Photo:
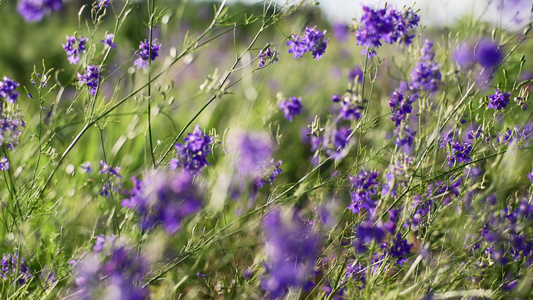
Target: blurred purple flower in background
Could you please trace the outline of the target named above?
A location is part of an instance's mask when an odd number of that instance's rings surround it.
[[[336,39],[342,42],[343,42],[347,41],[350,35],[350,29],[348,25],[343,23],[334,23],[332,29],[333,33]]]
[[[474,55],[474,59],[483,67],[494,67],[502,61],[503,55],[499,48],[499,45],[495,42],[489,39],[484,38],[479,41],[475,48]]]
[[[198,185],[194,183],[194,176],[188,171],[183,170],[176,173],[169,173],[159,172],[153,173],[145,177],[144,181],[132,177],[133,186],[131,190],[123,192],[127,198],[122,201],[122,207],[127,207],[136,211],[139,216],[140,223],[143,230],[150,230],[160,224],[168,234],[175,234],[180,230],[184,219],[200,210],[203,200],[203,191]]]
[[[421,60],[411,72],[411,78],[412,82],[410,88],[417,90],[424,90],[430,93],[436,92],[441,82],[441,78],[440,65],[433,61],[435,55],[433,49],[433,43],[426,39],[424,46],[421,51]]]
[[[296,211],[289,210],[284,212],[288,214],[283,216],[281,210],[274,210],[264,217],[263,225],[265,234],[265,250],[268,255],[268,259],[265,265],[266,271],[261,283],[261,288],[267,292],[267,298],[272,299],[284,296],[290,288],[298,289],[306,286],[315,267],[315,262],[319,254],[321,242],[318,235],[311,226],[302,220]]]
[[[42,20],[45,16],[49,14],[53,11],[61,10],[63,5],[61,0],[20,0],[17,5],[17,10],[20,15],[24,18],[26,22],[38,22]]]

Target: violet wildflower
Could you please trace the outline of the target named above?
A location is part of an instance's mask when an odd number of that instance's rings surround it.
[[[267,47],[266,49],[262,49],[258,52],[259,54],[258,58],[259,62],[259,67],[261,68],[263,67],[269,62],[273,63],[278,61],[278,53],[270,48],[272,47]]]
[[[179,143],[175,144],[175,148],[177,149],[178,158],[172,159],[170,163],[170,169],[174,170],[180,167],[194,174],[200,173],[201,169],[210,164],[207,161],[207,157],[211,152],[211,147],[214,142],[214,137],[203,133],[199,125],[196,125],[195,129],[185,137],[183,144]]]
[[[368,249],[367,245],[374,241],[380,243],[384,239],[387,234],[386,228],[380,223],[374,224],[373,220],[368,219],[355,227],[354,232],[355,237],[355,241],[353,245],[358,253],[365,253]]]
[[[5,157],[4,157],[0,159],[0,170],[9,170],[9,163],[7,158]]]
[[[430,93],[436,92],[441,81],[440,65],[435,63],[433,60],[434,56],[434,53],[432,49],[433,43],[426,39],[423,49],[421,51],[422,56],[421,60],[411,72],[411,80],[412,78],[411,88],[417,90],[422,89]]]
[[[26,22],[38,22],[42,20],[45,16],[49,14],[53,11],[61,10],[63,5],[61,0],[20,0],[17,5],[17,10],[19,14],[23,17]]]
[[[21,127],[25,127],[25,122],[15,117],[14,118],[0,117],[0,145],[5,145],[9,149],[14,149],[18,143],[18,139],[22,133]]]
[[[148,261],[134,249],[126,244],[123,240],[113,236],[106,237],[102,235],[97,237],[97,242],[94,248],[94,251],[86,254],[83,259],[75,263],[75,283],[77,290],[77,295],[83,299],[100,299],[105,295],[107,299],[115,299],[119,300],[134,299],[148,299],[149,292],[147,288],[143,287],[148,270]]]
[[[86,43],[89,39],[82,36],[78,37],[72,36],[71,37],[67,36],[67,42],[66,44],[62,44],[64,50],[65,50],[68,57],[68,61],[72,64],[77,64],[85,51],[86,49]]]
[[[331,101],[335,103],[337,103],[341,101],[342,99],[341,95],[339,94],[335,94],[331,96]]]
[[[283,110],[285,115],[285,117],[290,123],[295,115],[300,115],[301,113],[302,106],[301,101],[301,97],[291,97],[287,100],[282,100],[279,104],[279,109]]]
[[[468,43],[464,42],[460,44],[459,45],[457,49],[456,49],[452,55],[453,58],[457,64],[463,68],[465,68],[469,66],[475,62],[474,59],[474,49]]]
[[[324,138],[323,143],[323,147],[327,154],[335,159],[342,159],[347,153],[347,147],[350,143],[352,130],[349,127],[341,126],[337,129],[331,130],[327,132]]]
[[[105,161],[102,160],[100,161],[101,165],[101,170],[98,172],[101,174],[109,174],[117,178],[121,178],[120,171],[120,165],[119,165],[114,168],[108,165]]]
[[[99,80],[100,75],[98,67],[93,65],[88,65],[86,71],[83,75],[78,73],[78,79],[81,84],[86,85],[89,89],[89,94],[95,96],[96,96],[98,90]]]
[[[276,179],[278,175],[282,173],[282,169],[280,167],[282,163],[280,159],[276,164],[273,159],[267,164],[266,164],[262,167],[265,171],[266,175],[256,179],[256,186],[257,188],[261,188],[265,186],[267,184],[272,185],[274,180]]]
[[[89,173],[89,174],[94,170],[91,167],[91,162],[88,161],[86,162],[81,165],[80,166],[81,169],[84,170],[84,173]]]
[[[290,40],[286,43],[289,47],[288,52],[293,54],[295,58],[302,57],[304,53],[308,52],[312,52],[313,58],[320,60],[326,49],[329,39],[325,39],[326,29],[322,32],[317,31],[316,26],[311,28],[306,27],[303,36],[292,35]]]
[[[464,162],[468,162],[471,160],[469,155],[472,149],[472,147],[471,143],[467,142],[461,142],[453,141],[451,144],[452,148],[452,152],[449,157],[450,163],[451,164]]]
[[[396,89],[393,93],[392,97],[389,101],[389,105],[391,108],[391,121],[393,121],[396,126],[399,126],[401,122],[405,120],[407,114],[412,112],[412,104],[416,98],[412,96],[405,96]]]
[[[398,42],[402,42],[406,45],[412,44],[413,35],[409,33],[410,29],[418,25],[419,17],[412,10],[408,10],[403,13],[395,10],[389,9],[374,10],[366,6],[363,6],[364,13],[361,19],[359,28],[355,32],[357,39],[357,45],[367,46],[361,54],[372,56],[376,55],[376,49],[382,45],[381,39],[390,44]]]
[[[531,172],[526,175],[529,180],[530,180],[532,185],[533,185],[533,169]]]
[[[160,224],[168,234],[175,234],[181,229],[183,221],[189,216],[199,211],[202,206],[203,190],[193,182],[194,176],[189,172],[183,170],[173,174],[164,173],[160,172],[151,174],[145,178],[144,182],[135,178],[132,178],[134,185],[130,191],[125,192],[127,198],[122,201],[122,206],[135,210],[139,216],[139,221],[143,230],[150,230]]]
[[[389,256],[396,259],[396,265],[402,266],[407,260],[406,256],[409,254],[411,249],[413,245],[407,243],[407,240],[402,238],[402,235],[398,232],[391,243],[382,243],[382,249],[386,250]]]
[[[249,180],[253,180],[261,176],[261,166],[271,161],[273,153],[274,145],[270,138],[265,134],[261,132],[234,132],[229,136],[228,141],[229,150],[235,152],[236,156],[236,170],[239,175]]]
[[[8,254],[3,253],[0,263],[0,276],[4,279],[8,278],[13,281],[13,285],[16,282],[20,287],[33,276],[32,271],[26,266],[24,258],[19,258],[18,253]]]
[[[399,147],[401,147],[404,152],[407,153],[409,152],[413,144],[414,140],[414,138],[416,134],[408,124],[405,124],[405,125],[397,127],[394,131],[395,135],[396,135],[395,144]]]
[[[110,1],[111,0],[97,0],[94,5],[95,8],[105,8],[109,5]]]
[[[102,43],[106,45],[106,47],[115,48],[117,47],[115,43],[113,43],[114,38],[114,34],[106,34],[106,35],[103,40],[100,40],[100,43]]]
[[[489,96],[489,100],[488,107],[490,109],[500,110],[505,108],[509,103],[510,99],[510,93],[508,92],[501,92],[500,90],[496,89],[494,94]]]
[[[158,51],[160,50],[161,44],[157,44],[153,40],[151,47],[149,44],[148,40],[144,40],[143,42],[142,40],[139,46],[139,50],[137,50],[135,54],[139,56],[140,57],[136,59],[134,63],[136,65],[137,69],[149,67],[149,61],[153,61],[158,55]]]
[[[339,113],[343,120],[357,120],[361,118],[361,111],[364,107],[360,105],[357,101],[349,101],[352,100],[348,98],[341,102],[341,108]]]
[[[355,82],[357,78],[357,83],[361,84],[363,81],[364,74],[362,69],[358,66],[356,66],[348,71],[348,79],[350,83],[354,83]]]
[[[265,265],[266,269],[266,274],[262,279],[261,286],[267,293],[267,298],[275,298],[282,297],[288,292],[289,288],[293,288],[298,289],[304,287],[313,271],[315,265],[315,261],[318,257],[320,248],[320,240],[318,235],[311,227],[301,220],[296,211],[285,218],[278,209],[268,214],[264,219],[264,226],[266,243],[265,248],[268,255],[268,260]]]
[[[20,84],[16,82],[5,76],[4,76],[2,81],[0,81],[0,98],[2,98],[7,101],[11,103],[16,103],[19,96],[19,92],[14,91],[20,86]]]
[[[335,23],[332,28],[334,36],[339,40],[339,41],[344,42],[347,40],[348,40],[350,33],[350,29],[348,25],[343,23]]]
[[[491,40],[483,38],[479,41],[475,48],[474,53],[474,59],[483,67],[494,67],[500,63],[503,59],[503,55],[500,49],[498,44]]]
[[[352,177],[352,176],[349,177],[351,185],[351,190],[354,190],[350,194],[352,202],[348,207],[353,213],[360,213],[362,209],[367,210],[372,215],[374,210],[376,206],[376,202],[372,199],[377,193],[377,188],[379,185],[377,178],[379,172],[371,172],[364,169],[361,169],[357,175]]]

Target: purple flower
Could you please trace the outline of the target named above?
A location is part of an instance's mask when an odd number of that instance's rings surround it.
[[[434,54],[432,48],[434,44],[427,39],[423,48],[421,51],[422,55],[421,60],[417,65],[411,72],[411,80],[412,78],[411,88],[416,90],[421,89],[425,90],[430,93],[436,92],[441,81],[440,65],[433,62]]]
[[[264,164],[270,162],[272,159],[274,145],[270,139],[266,134],[259,132],[235,132],[230,134],[228,141],[228,147],[230,151],[236,152],[236,170],[239,175],[249,180],[254,180],[261,176],[261,169]]]
[[[24,258],[19,258],[18,253],[8,254],[3,253],[0,263],[0,276],[4,279],[10,278],[10,281],[17,282],[18,286],[22,286],[29,278],[33,276],[32,271],[26,266]]]
[[[65,50],[68,57],[68,61],[72,64],[76,64],[79,62],[81,55],[85,52],[86,48],[86,43],[89,39],[82,36],[78,37],[73,36],[71,37],[67,36],[67,42],[66,44],[62,44],[64,50]]]
[[[97,92],[99,83],[99,77],[100,75],[99,70],[97,66],[89,65],[86,70],[86,71],[83,75],[78,73],[78,79],[80,83],[86,85],[89,89],[89,94],[95,96]]]
[[[87,253],[80,261],[76,262],[74,267],[75,277],[74,281],[77,289],[77,294],[80,299],[94,299],[101,298],[105,292],[106,297],[119,300],[133,299],[137,300],[148,299],[149,292],[147,288],[143,287],[148,270],[148,261],[134,249],[126,244],[123,240],[112,235],[108,237],[101,235],[96,237],[97,240],[92,252]]]
[[[461,142],[453,141],[451,144],[452,148],[452,152],[449,156],[449,161],[452,166],[455,162],[459,163],[464,162],[468,162],[471,160],[469,155],[472,149],[472,147],[471,143],[467,142]]]
[[[95,8],[105,8],[109,5],[110,1],[111,0],[97,0],[98,1],[94,3]]]
[[[408,10],[403,13],[395,10],[389,9],[374,10],[366,6],[363,6],[364,13],[361,19],[359,27],[355,33],[357,40],[357,45],[362,45],[367,47],[361,54],[372,56],[376,54],[375,50],[381,46],[381,39],[390,44],[398,42],[402,42],[406,45],[411,44],[414,36],[409,33],[410,29],[418,25],[419,17],[412,10]]]
[[[136,65],[137,69],[144,68],[145,68],[149,66],[149,60],[152,61],[158,56],[158,51],[160,50],[161,44],[157,45],[154,40],[150,48],[150,46],[148,40],[145,40],[140,42],[139,48],[140,49],[136,51],[136,54],[140,57],[133,63]]]
[[[362,168],[359,173],[355,176],[349,176],[352,191],[350,194],[352,202],[348,207],[353,213],[360,213],[362,209],[368,210],[372,216],[375,206],[376,208],[376,202],[371,198],[377,194],[377,188],[379,185],[377,178],[379,172],[370,172]]]
[[[488,107],[490,109],[494,109],[499,110],[503,109],[509,104],[510,98],[510,94],[509,92],[503,93],[497,89],[496,89],[494,94],[489,96],[489,100]]]
[[[452,56],[456,63],[462,67],[463,68],[465,68],[474,63],[474,49],[468,43],[464,42],[460,44],[459,45],[457,49],[456,49],[452,55]]]
[[[412,112],[412,108],[411,104],[417,99],[416,95],[412,96],[405,96],[396,89],[393,93],[392,97],[389,101],[389,105],[391,108],[391,121],[393,121],[396,126],[399,126],[401,122],[405,120],[407,114]]]
[[[503,59],[503,55],[499,48],[499,45],[493,41],[489,39],[484,38],[479,41],[475,48],[474,53],[474,57],[475,61],[479,63],[483,67],[494,67],[500,63]]]
[[[267,62],[269,62],[273,63],[278,61],[278,53],[270,48],[272,47],[267,47],[266,49],[262,49],[258,52],[259,54],[258,58],[259,62],[259,67],[261,68],[265,66]]]
[[[113,42],[114,38],[114,34],[106,34],[106,35],[103,40],[100,40],[100,43],[102,43],[106,45],[107,47],[116,48],[116,44],[114,43]]]
[[[0,170],[9,170],[9,163],[7,158],[5,157],[4,157],[0,159]]]
[[[282,169],[280,167],[282,163],[281,159],[276,163],[275,164],[274,159],[272,159],[269,163],[264,165],[263,168],[265,171],[266,175],[262,176],[261,176],[257,179],[256,180],[256,186],[257,188],[261,188],[265,186],[267,184],[272,185],[274,180],[276,179],[278,175],[282,173]]]
[[[91,162],[88,161],[84,163],[79,167],[83,170],[84,170],[84,173],[89,173],[89,174],[94,170],[91,167]]]
[[[293,54],[295,58],[302,57],[305,52],[312,52],[313,58],[320,60],[326,49],[329,39],[324,39],[325,37],[326,29],[322,32],[317,31],[316,26],[312,28],[306,27],[305,31],[303,35],[304,36],[292,35],[290,40],[286,43],[289,48],[288,52]]]
[[[15,92],[15,91],[20,84],[4,76],[3,81],[0,81],[0,97],[9,102],[13,103],[17,102],[17,100],[19,96],[19,92]]]
[[[53,11],[57,11],[62,9],[62,0],[20,0],[17,5],[17,10],[20,15],[24,18],[26,22],[38,22],[42,20],[44,16],[48,15]]]
[[[194,131],[186,136],[183,144],[178,143],[174,146],[177,150],[178,158],[172,159],[170,169],[174,170],[180,167],[194,174],[200,173],[201,169],[210,164],[207,161],[207,157],[211,152],[211,146],[214,141],[214,137],[203,133],[201,130],[199,125],[196,125]]]
[[[338,160],[343,158],[347,154],[345,149],[349,144],[351,136],[352,130],[344,126],[341,126],[337,129],[331,130],[327,132],[324,138],[323,143],[323,147],[327,154],[333,158]]]
[[[364,77],[363,70],[358,66],[356,66],[348,71],[348,79],[352,84],[357,78],[357,83],[361,84],[363,80],[363,75]]]
[[[25,126],[25,122],[19,119],[14,117],[15,118],[0,117],[0,145],[5,145],[9,149],[14,149],[18,143],[18,139],[23,131],[19,128]]]
[[[102,169],[98,172],[101,174],[105,174],[105,173],[109,174],[118,178],[121,178],[120,171],[120,165],[119,165],[114,168],[113,168],[106,163],[106,162],[102,160],[100,161]]]
[[[193,182],[194,176],[189,172],[183,170],[173,174],[159,172],[148,175],[143,181],[132,178],[134,185],[130,191],[124,192],[127,198],[122,201],[122,206],[131,208],[137,212],[141,226],[145,230],[150,230],[160,224],[168,234],[175,234],[181,229],[184,219],[200,210],[202,206],[203,191]]]
[[[301,101],[301,97],[298,98],[294,97],[290,97],[289,100],[282,100],[279,104],[279,109],[283,110],[285,115],[285,117],[290,123],[295,115],[300,115],[302,106]]]
[[[408,244],[406,239],[402,239],[402,236],[399,232],[395,237],[392,243],[383,243],[381,248],[386,250],[389,256],[396,258],[396,264],[402,266],[407,260],[406,256],[409,254],[411,249],[413,245],[412,244]]]
[[[276,210],[269,213],[264,219],[264,227],[266,243],[265,248],[268,255],[268,260],[265,265],[266,269],[265,275],[262,279],[261,284],[262,289],[266,291],[268,298],[275,298],[282,297],[288,292],[289,288],[302,288],[307,282],[314,268],[315,262],[319,254],[320,246],[320,240],[318,234],[300,218],[297,212],[290,212],[285,219],[280,210]]]
[[[342,99],[342,98],[339,94],[335,94],[331,96],[331,101],[335,103],[337,103],[341,101]]]
[[[353,245],[359,253],[363,253],[368,250],[367,245],[374,241],[379,243],[384,239],[387,234],[386,228],[380,223],[374,224],[373,220],[367,219],[362,223],[355,227],[354,234],[356,239]]]
[[[347,40],[348,40],[350,33],[350,29],[348,25],[343,23],[335,23],[333,26],[333,33],[334,35],[339,41],[344,42]]]

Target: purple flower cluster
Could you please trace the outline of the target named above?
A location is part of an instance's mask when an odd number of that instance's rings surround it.
[[[81,84],[86,85],[89,89],[89,94],[95,96],[97,92],[99,83],[99,79],[100,75],[98,67],[93,65],[88,65],[86,71],[83,75],[78,73],[78,79]]]
[[[18,139],[22,133],[21,127],[25,127],[25,122],[15,117],[11,118],[2,116],[0,116],[0,145],[5,145],[9,149],[14,149],[18,143]]]
[[[5,76],[4,76],[2,81],[0,81],[0,99],[3,98],[3,100],[7,101],[11,103],[15,103],[17,100],[19,96],[19,92],[14,91],[20,86],[20,84],[9,78]]]
[[[111,0],[98,0],[94,3],[94,7],[97,8],[105,8],[109,5],[110,1]]]
[[[207,157],[211,152],[211,147],[214,142],[214,137],[203,133],[199,125],[196,125],[195,129],[184,138],[184,144],[178,143],[174,146],[177,150],[178,158],[173,158],[170,162],[170,169],[174,170],[178,168],[182,168],[194,174],[200,173],[202,168],[209,165],[207,161]]]
[[[66,36],[67,40],[67,44],[62,44],[64,50],[65,50],[68,57],[68,61],[72,64],[77,64],[85,51],[86,49],[86,43],[89,39],[82,36],[76,38],[75,36]]]
[[[283,172],[281,168],[280,167],[282,163],[280,159],[276,164],[273,159],[268,163],[263,166],[264,172],[265,175],[260,177],[256,180],[256,186],[257,188],[261,188],[268,184],[272,185],[274,180],[278,177],[277,176]]]
[[[270,48],[272,47],[267,47],[266,49],[262,49],[257,53],[259,53],[258,57],[259,63],[259,67],[261,68],[263,67],[269,62],[273,63],[278,61],[278,53]]]
[[[289,53],[293,53],[294,58],[302,57],[304,53],[308,52],[312,52],[313,58],[320,60],[326,49],[329,39],[325,39],[326,29],[322,32],[318,31],[316,27],[310,28],[306,27],[305,31],[303,36],[296,35],[292,35],[290,40],[286,43],[289,48],[288,51]]]
[[[147,260],[134,249],[130,247],[122,240],[112,235],[108,237],[101,235],[96,237],[96,242],[92,252],[88,253],[79,261],[75,265],[75,283],[79,299],[101,299],[105,295],[106,299],[115,299],[119,300],[134,299],[148,299],[149,290],[143,286],[148,269],[148,265]]]
[[[283,99],[279,104],[279,109],[284,111],[285,117],[290,123],[295,115],[300,115],[301,113],[302,106],[301,101],[301,97],[297,98],[298,97],[291,97],[287,100]]]
[[[63,5],[61,0],[20,0],[17,5],[17,10],[20,15],[24,18],[26,22],[37,22],[41,21],[44,17],[54,11],[61,10]]]
[[[7,157],[4,157],[0,159],[0,170],[9,170],[9,163]]]
[[[354,213],[360,213],[362,209],[366,210],[372,215],[376,206],[376,202],[372,198],[377,195],[377,188],[379,187],[379,183],[376,179],[380,172],[371,172],[364,169],[361,169],[359,173],[355,176],[349,176],[352,192],[350,192],[351,200],[351,204],[347,207]]]
[[[389,105],[391,108],[391,121],[394,121],[395,126],[399,126],[401,122],[405,120],[408,113],[412,113],[412,103],[418,98],[415,96],[404,96],[400,91],[396,90],[393,93],[392,97],[389,101]]]
[[[122,206],[133,209],[137,212],[141,226],[143,230],[150,230],[161,224],[164,230],[169,234],[175,234],[181,229],[184,219],[193,214],[199,211],[202,205],[203,192],[198,185],[194,183],[194,176],[189,172],[184,170],[172,174],[159,172],[151,174],[146,177],[144,181],[132,178],[133,186],[131,190],[124,192],[127,198],[122,201]]]
[[[106,34],[106,35],[103,40],[100,40],[100,43],[102,43],[106,45],[106,46],[111,48],[115,48],[117,47],[115,43],[113,42],[114,38],[114,34]]]
[[[508,92],[501,92],[500,90],[496,89],[494,94],[489,96],[489,100],[488,107],[490,109],[500,110],[506,108],[506,107],[509,103],[510,99],[510,93]]]
[[[261,177],[262,169],[263,165],[268,164],[272,159],[274,145],[270,139],[266,134],[259,132],[236,132],[229,135],[228,142],[229,150],[235,152],[236,156],[236,170],[239,176],[241,176],[248,180],[254,180]]]
[[[337,160],[339,160],[345,157],[347,153],[347,147],[350,143],[352,134],[352,129],[348,127],[344,126],[340,126],[337,128],[335,128],[326,132],[326,134],[322,140],[323,148],[328,155]]]
[[[18,253],[8,254],[3,253],[0,263],[0,275],[4,280],[8,278],[14,282],[16,281],[19,287],[21,286],[29,280],[33,275],[31,270],[26,265],[24,258],[19,258]]]
[[[268,214],[264,219],[264,227],[266,243],[265,248],[268,255],[268,260],[265,265],[266,271],[261,283],[261,287],[267,294],[267,298],[273,299],[284,296],[290,288],[298,289],[304,287],[313,271],[315,266],[315,261],[318,257],[321,243],[318,234],[314,232],[313,228],[301,220],[296,211],[284,218],[280,210],[275,210]]]
[[[407,254],[408,256],[413,245],[408,243],[406,239],[403,239],[401,234],[397,233],[392,242],[388,243],[383,243],[381,248],[385,250],[388,255],[389,256],[396,259],[395,263],[401,267],[407,261]]]
[[[441,82],[441,78],[440,65],[433,61],[434,57],[433,47],[433,43],[426,39],[425,44],[421,52],[421,60],[414,68],[411,73],[411,88],[417,90],[424,90],[430,93],[436,92]]]
[[[443,149],[446,145],[450,145],[451,151],[448,155],[449,164],[452,165],[456,163],[468,162],[471,160],[470,155],[472,148],[472,140],[467,138],[465,141],[455,140],[454,136],[458,135],[452,131],[448,132],[450,133],[444,135],[439,145]]]
[[[414,27],[418,26],[419,18],[412,10],[408,10],[403,13],[399,11],[391,9],[385,9],[375,10],[363,5],[363,15],[361,19],[359,27],[355,33],[357,40],[357,45],[362,45],[367,47],[361,54],[372,56],[376,55],[375,49],[380,48],[382,40],[390,44],[398,42],[402,42],[406,45],[411,44],[414,36],[408,32]]]
[[[148,40],[145,40],[140,42],[139,48],[140,49],[136,51],[136,53],[139,57],[135,60],[134,64],[136,65],[137,69],[149,67],[149,61],[153,61],[158,55],[159,49],[160,51],[161,44],[157,44],[153,40],[151,47]]]

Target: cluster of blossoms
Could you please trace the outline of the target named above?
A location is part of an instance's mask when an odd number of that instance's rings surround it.
[[[276,179],[278,175],[282,173],[282,169],[280,167],[282,163],[282,159],[275,163],[274,159],[271,159],[269,163],[263,165],[262,167],[264,171],[263,174],[265,174],[264,176],[260,176],[260,177],[256,179],[256,186],[257,188],[261,188],[268,184],[272,186],[275,179]]]
[[[88,253],[79,261],[75,262],[75,282],[77,289],[76,296],[80,299],[118,299],[122,300],[131,299],[148,299],[149,290],[143,286],[146,275],[149,269],[147,260],[134,249],[128,246],[124,241],[112,235],[106,237],[102,235],[96,237],[96,242],[92,252]]]
[[[37,22],[41,21],[44,17],[52,12],[61,10],[63,5],[61,0],[19,0],[17,6],[17,10],[20,15],[24,18],[26,22]]]
[[[20,86],[20,84],[9,78],[5,76],[4,76],[2,81],[0,81],[0,98],[3,98],[4,101],[7,101],[11,103],[15,103],[17,100],[19,96],[19,92],[14,91]]]
[[[441,82],[441,78],[440,65],[434,62],[435,55],[433,49],[433,43],[426,39],[424,46],[421,51],[422,56],[420,61],[411,72],[411,89],[420,90],[424,90],[429,93],[433,93],[436,92]]]
[[[301,220],[297,212],[288,211],[289,215],[284,215],[278,210],[274,210],[267,215],[264,219],[264,229],[266,242],[265,249],[268,255],[268,260],[265,264],[266,271],[261,283],[262,289],[267,293],[267,297],[272,299],[282,297],[288,292],[289,288],[298,289],[306,286],[315,268],[315,262],[318,257],[321,243],[318,235],[313,228]]]
[[[500,90],[496,89],[494,94],[489,96],[489,100],[488,107],[490,109],[500,110],[505,108],[509,103],[510,99],[510,93],[508,92],[501,92]]]
[[[207,161],[207,157],[211,152],[211,147],[214,142],[214,137],[203,133],[199,125],[196,125],[195,129],[185,137],[183,144],[179,143],[175,144],[175,148],[177,149],[178,158],[173,158],[170,162],[170,169],[174,170],[178,168],[182,168],[194,174],[200,173],[201,169],[210,164]]]
[[[133,186],[131,190],[123,192],[127,198],[122,201],[122,207],[127,207],[136,211],[139,217],[140,226],[144,230],[153,230],[159,223],[168,234],[175,234],[181,229],[183,220],[189,216],[199,211],[202,207],[203,191],[198,185],[194,183],[194,176],[185,169],[176,173],[170,173],[158,172],[150,174],[145,177],[144,181],[132,177]]]
[[[533,123],[529,122],[521,126],[517,125],[514,125],[513,129],[508,129],[502,133],[496,138],[497,142],[502,144],[507,145],[513,142],[520,143],[520,147],[526,147],[530,144],[530,140],[533,139]]]
[[[261,68],[263,67],[269,62],[273,63],[278,61],[278,53],[270,48],[272,47],[268,47],[265,49],[261,49],[258,53],[259,67]]]
[[[286,119],[287,119],[290,123],[295,115],[300,115],[301,113],[302,106],[301,101],[301,97],[297,98],[298,97],[291,97],[287,100],[283,99],[278,105],[280,110],[283,110]]]
[[[97,8],[105,8],[109,5],[110,1],[111,0],[98,0],[94,3],[94,7]]]
[[[97,92],[99,83],[99,79],[100,75],[98,66],[88,65],[86,71],[83,75],[78,73],[78,79],[81,84],[86,85],[89,89],[89,94],[95,96]]]
[[[339,160],[343,158],[347,155],[348,147],[350,145],[352,138],[352,129],[348,127],[344,126],[339,126],[338,128],[334,128],[331,130],[327,131],[324,137],[321,141],[324,149],[326,153],[334,159]]]
[[[150,45],[148,40],[145,40],[140,42],[139,48],[140,49],[136,51],[136,53],[139,57],[135,60],[134,64],[136,65],[137,69],[149,67],[149,61],[153,61],[158,55],[159,49],[160,51],[161,44],[157,44],[153,40],[152,45]]]
[[[20,286],[27,282],[33,275],[31,270],[26,265],[24,258],[19,258],[18,253],[8,254],[3,253],[0,263],[0,273],[1,277],[5,280],[8,278]]]
[[[335,103],[340,103],[340,108],[339,113],[340,117],[344,120],[357,120],[361,118],[361,113],[364,108],[363,104],[367,101],[361,100],[354,93],[348,92],[342,96],[338,94],[331,95],[331,101]],[[354,77],[352,81],[356,78]],[[361,79],[363,77],[358,77]]]
[[[67,42],[66,44],[62,44],[64,50],[65,50],[68,57],[68,61],[72,64],[77,64],[82,56],[86,49],[86,43],[89,39],[82,36],[78,37],[74,36],[70,36],[72,37],[67,36]]]
[[[389,105],[391,108],[391,119],[398,128],[401,122],[406,120],[407,115],[412,112],[412,104],[417,98],[417,93],[409,97],[406,93],[405,97],[399,90],[394,90],[392,97],[389,101]]]
[[[376,202],[372,199],[377,193],[377,188],[379,187],[379,183],[377,179],[379,172],[371,172],[364,169],[361,169],[359,173],[355,176],[350,176],[351,190],[354,190],[350,194],[352,202],[348,207],[353,213],[360,213],[362,209],[366,210],[372,215],[374,214],[374,210],[376,206]]]
[[[326,49],[329,39],[325,39],[326,29],[322,32],[318,31],[316,27],[310,28],[306,27],[303,36],[296,35],[292,35],[290,40],[286,43],[289,48],[288,51],[289,53],[293,53],[294,58],[302,57],[304,53],[308,52],[312,52],[313,58],[320,60]]]
[[[120,174],[120,165],[113,167],[109,166],[105,161],[101,160],[100,162],[101,166],[101,171],[100,169],[99,174],[106,174],[108,175],[104,182],[107,182],[103,184],[102,188],[99,192],[100,195],[106,197],[110,196],[111,192],[121,192],[121,184],[120,179],[122,178]],[[86,172],[91,173],[90,162],[86,167]]]
[[[364,14],[361,19],[359,27],[355,33],[358,45],[367,46],[361,54],[372,56],[376,55],[375,49],[380,48],[382,40],[390,44],[398,42],[402,42],[406,45],[411,44],[414,36],[409,32],[413,27],[418,26],[419,18],[412,10],[407,10],[403,12],[391,9],[385,9],[375,10],[363,5]]]

